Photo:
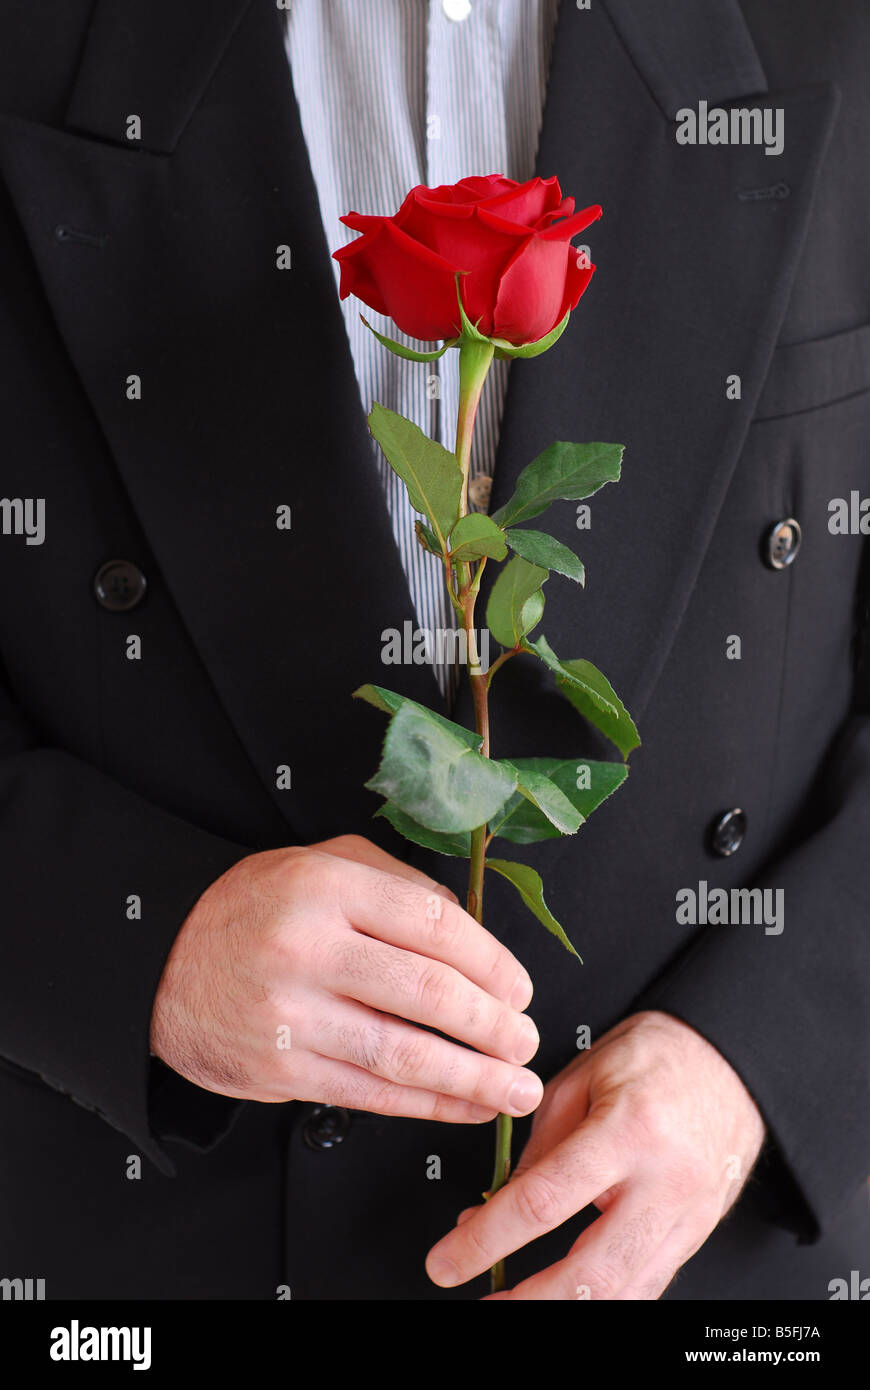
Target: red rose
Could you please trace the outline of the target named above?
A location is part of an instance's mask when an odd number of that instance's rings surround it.
[[[362,235],[333,254],[341,266],[340,298],[352,293],[376,311],[391,318],[402,332],[423,341],[452,339],[461,333],[456,291],[455,273],[463,272],[460,284],[464,311],[482,334],[519,344],[536,341],[552,331],[576,305],[595,269],[569,242],[602,213],[597,204],[575,214],[573,198],[563,199],[557,178],[535,178],[522,184],[499,175],[467,178],[431,189],[423,185],[413,188],[394,217],[371,216],[350,212],[340,221]]]

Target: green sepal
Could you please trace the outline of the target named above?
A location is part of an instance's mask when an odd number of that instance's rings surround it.
[[[571,311],[569,310],[557,326],[546,335],[537,340],[517,346],[498,338],[491,339],[496,349],[495,353],[496,359],[505,359],[520,358],[525,359],[537,357],[555,344],[567,327]]]
[[[454,341],[454,345],[460,345],[462,340],[469,340],[488,343],[492,341],[481,333],[476,325],[471,323],[465,311],[461,296],[460,283],[463,272],[456,272],[454,276],[457,293],[457,298],[460,314],[462,331],[460,337]]]
[[[452,339],[445,342],[442,348],[429,352],[423,352],[412,349],[380,333],[366,320],[364,316],[360,315],[361,320],[383,346],[399,357],[418,362],[434,362],[444,355],[449,348],[456,346],[458,339]]]
[[[560,941],[562,945],[582,963],[582,959],[568,938],[563,928],[550,912],[544,900],[542,880],[535,870],[524,864],[508,861],[487,858],[484,865],[500,874],[515,886],[525,904],[537,919]]]

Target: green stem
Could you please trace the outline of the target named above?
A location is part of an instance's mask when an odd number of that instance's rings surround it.
[[[495,350],[491,342],[465,339],[461,341],[459,365],[459,402],[456,443],[456,458],[463,472],[463,479],[460,514],[464,516],[467,512],[467,494],[474,423],[484,383],[493,359]]]
[[[495,1163],[491,1187],[486,1195],[488,1200],[505,1185],[509,1179],[511,1159],[512,1117],[501,1113],[496,1119],[496,1146]],[[505,1286],[505,1260],[500,1260],[491,1269],[491,1292],[501,1292]]]
[[[460,513],[466,515],[474,423],[484,383],[494,356],[494,346],[489,342],[463,338],[460,344],[460,391],[455,455],[463,473]],[[490,757],[490,739],[488,697],[489,678],[481,669],[475,630],[475,607],[485,560],[481,560],[472,579],[470,566],[465,564],[458,566],[459,594],[466,638],[466,658],[474,702],[476,732],[481,736],[480,754]],[[489,838],[485,824],[472,831],[467,906],[468,913],[482,924],[485,856]],[[512,1118],[501,1113],[496,1120],[496,1154],[492,1184],[487,1197],[494,1195],[509,1178]],[[503,1259],[491,1268],[491,1288],[495,1292],[504,1289],[505,1267]]]
[[[521,649],[517,647],[503,651],[489,669],[487,677],[487,684],[490,685],[497,670],[509,659],[519,653]]]

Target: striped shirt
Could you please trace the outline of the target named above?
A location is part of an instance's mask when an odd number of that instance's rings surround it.
[[[338,219],[348,211],[393,215],[412,186],[450,184],[470,175],[502,174],[520,180],[533,178],[558,0],[294,0],[287,16],[286,49],[330,255],[354,236]],[[341,304],[364,411],[376,401],[414,421],[427,434],[453,451],[458,399],[458,352],[450,351],[434,364],[403,361],[383,348],[360,321],[361,303],[351,295]],[[415,516],[401,483],[374,445],[395,539],[409,583],[419,627],[430,633],[455,626],[439,560],[421,549],[414,532]],[[492,477],[510,362],[494,362],[477,416],[471,479]],[[368,309],[365,316],[380,331],[418,348],[388,320]],[[457,672],[436,661],[436,676],[449,702],[454,691]],[[485,510],[485,483],[470,491]],[[332,261],[338,293],[340,267]]]

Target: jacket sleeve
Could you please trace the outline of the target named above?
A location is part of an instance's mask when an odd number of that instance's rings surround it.
[[[0,1056],[33,1073],[119,1130],[168,1177],[176,1170],[161,1141],[176,1137],[204,1150],[223,1137],[243,1103],[196,1087],[150,1056],[149,1037],[153,999],[171,946],[190,909],[207,886],[250,851],[157,808],[68,752],[40,744],[4,688],[0,685],[0,875],[6,888],[0,942]],[[135,894],[141,901],[141,917],[128,917],[128,900]]]
[[[754,886],[783,890],[783,932],[778,936],[744,925],[706,926],[696,943],[633,1004],[636,1009],[660,1009],[688,1023],[715,1045],[741,1077],[762,1112],[774,1145],[802,1196],[802,1217],[783,1220],[803,1242],[817,1240],[870,1173],[870,716],[855,711],[840,732],[814,794],[814,827],[797,846],[769,865]]]

